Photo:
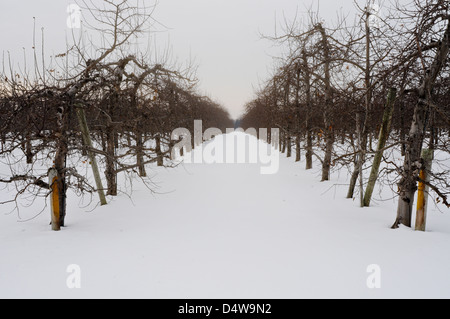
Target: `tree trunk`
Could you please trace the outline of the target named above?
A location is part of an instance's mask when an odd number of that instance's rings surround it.
[[[55,161],[54,169],[56,170],[57,180],[56,184],[57,188],[59,208],[59,225],[53,225],[57,228],[65,226],[66,206],[66,161],[68,150],[68,139],[67,134],[68,130],[67,123],[67,119],[69,111],[67,106],[65,107],[61,107],[58,109],[57,120],[58,125],[57,134]]]
[[[396,221],[394,222],[393,229],[398,228],[400,224],[411,227],[411,220],[415,193],[417,190],[417,181],[420,169],[421,155],[422,148],[426,126],[426,119],[428,111],[428,108],[425,101],[421,99],[416,107],[410,133],[407,140],[407,145],[404,163],[401,174],[401,179],[398,185],[399,189],[399,198]]]
[[[359,163],[358,155],[355,155],[354,160],[354,170],[350,179],[350,183],[348,191],[347,196],[348,199],[352,199],[354,195],[354,191],[357,183],[360,171],[359,170],[358,161]]]
[[[414,111],[413,119],[407,141],[405,158],[401,174],[401,178],[398,185],[399,189],[399,199],[397,213],[397,217],[392,228],[398,228],[400,224],[411,227],[411,220],[414,198],[415,193],[417,189],[417,182],[421,168],[421,155],[425,133],[427,129],[427,121],[429,110],[428,102],[430,101],[432,92],[437,78],[442,70],[448,57],[450,41],[450,23],[447,23],[447,28],[439,47],[432,65],[426,73],[422,84],[419,90],[419,99]]]
[[[422,151],[422,156],[424,163],[419,176],[420,179],[419,186],[417,205],[416,221],[415,230],[418,231],[426,231],[426,220],[427,214],[428,200],[429,186],[425,183],[429,183],[430,179],[430,175],[434,153],[433,149],[427,149]]]
[[[325,88],[324,117],[324,126],[326,144],[325,155],[322,166],[322,181],[328,181],[330,178],[330,174],[332,154],[334,141],[334,136],[333,117],[332,113],[333,107],[333,102],[331,82],[331,70],[330,49],[328,41],[328,37],[325,30],[321,24],[317,26],[322,38],[322,42],[324,58],[324,84]]]
[[[285,135],[284,131],[283,130],[280,134],[280,142],[279,149],[282,154],[284,154],[286,150]]]
[[[311,120],[312,114],[312,109],[311,86],[311,78],[310,73],[308,67],[308,58],[304,49],[302,52],[302,60],[303,64],[302,65],[304,73],[305,92],[306,102],[306,130],[307,134],[306,141],[306,170],[311,170],[313,166],[312,155],[313,157],[312,134]]]
[[[312,158],[313,154],[312,139],[312,132],[310,128],[307,128],[307,135],[306,156],[306,170],[309,170],[313,168],[313,162]]]
[[[156,148],[157,162],[157,166],[161,166],[160,167],[164,166],[164,162],[163,153],[161,149],[161,139],[160,135],[157,135],[156,138]]]
[[[298,133],[295,140],[296,154],[296,162],[300,162],[301,160],[301,145],[300,134]]]
[[[332,154],[334,142],[334,137],[333,133],[330,128],[330,130],[326,133],[326,144],[325,155],[322,167],[322,181],[329,181],[330,179],[331,162],[332,158]]]
[[[290,133],[288,133],[286,141],[287,147],[287,157],[290,158],[292,157],[292,139]]]
[[[359,153],[357,157],[357,162],[355,166],[355,175],[359,177],[359,184],[360,206],[363,207],[364,205],[364,201],[363,197],[364,195],[363,191],[364,180],[363,167],[365,160],[365,156],[367,144],[367,134],[365,131],[365,125],[363,129],[361,127],[361,117],[360,112],[357,112],[356,117],[357,131],[357,135],[358,149]],[[354,195],[354,188],[352,191]]]
[[[296,111],[295,120],[296,118],[295,124],[295,128],[296,134],[295,138],[296,158],[296,162],[300,162],[301,160],[301,112],[300,97],[301,75],[301,69],[298,64],[297,66],[296,79],[296,88],[295,103]]]
[[[56,169],[55,168],[51,168],[48,173],[49,183],[51,192],[50,196],[51,218],[51,222],[52,230],[55,231],[59,231],[61,227],[60,226],[60,211],[58,185],[58,173]]]
[[[31,135],[28,131],[28,133],[26,137],[26,160],[27,164],[32,164],[33,162],[32,141],[31,143]]]
[[[92,150],[93,148],[92,139],[91,141],[90,133],[85,114],[84,110],[80,107],[77,111],[77,115],[85,147],[82,149],[86,149],[88,154],[92,169],[100,201],[101,205],[107,205],[107,203],[103,188],[103,186],[98,166],[95,154]]]
[[[144,146],[143,139],[143,134],[140,129],[137,129],[136,134],[136,158],[138,167],[139,175],[139,176],[144,177],[148,176],[147,175],[145,168],[144,161],[144,154],[143,150]]]
[[[381,126],[378,140],[378,144],[376,154],[373,161],[372,168],[368,183],[364,197],[364,206],[369,208],[374,188],[377,180],[380,166],[384,151],[383,150],[386,144],[386,142],[389,136],[394,108],[395,101],[396,97],[396,89],[391,88],[389,92]]]
[[[406,130],[405,125],[406,127],[404,116],[401,116],[400,119],[400,138],[402,142],[401,145],[401,156],[403,156],[403,158],[406,154],[406,142],[405,144],[406,136]],[[405,113],[404,107],[405,109],[404,103],[403,101],[400,105],[400,114],[405,114],[404,111]]]
[[[115,167],[115,136],[113,128],[109,125],[106,129],[106,169],[105,174],[107,182],[107,195],[113,196],[117,196],[118,192],[117,191],[117,175]]]
[[[6,144],[6,133],[3,131],[0,132],[1,138],[1,151],[4,152]]]
[[[369,126],[370,124],[370,115],[372,96],[373,95],[371,81],[371,62],[370,53],[371,41],[370,24],[369,22],[371,14],[367,9],[366,13],[365,34],[366,45],[365,46],[365,67],[364,71],[365,75],[365,86],[366,90],[364,98],[365,99],[364,112],[358,108],[356,115],[356,125],[358,148],[359,153],[357,157],[357,163],[355,163],[355,170],[351,177],[358,179],[359,176],[359,187],[360,207],[364,207],[364,172],[363,168],[366,160],[366,155],[368,143],[370,151],[372,148],[372,137]],[[352,180],[347,194],[353,196],[357,180]]]
[[[119,149],[119,143],[120,137],[118,133],[119,132],[115,132],[114,137],[114,141],[115,149]]]

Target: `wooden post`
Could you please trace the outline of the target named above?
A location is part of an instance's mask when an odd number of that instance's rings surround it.
[[[432,162],[434,158],[434,154],[433,150],[427,149],[422,150],[422,158],[424,162],[424,166],[421,170],[419,177],[421,181],[419,182],[418,191],[417,209],[416,218],[416,222],[415,231],[425,231],[426,227],[426,223],[428,199],[429,186],[425,184],[430,181],[430,177],[428,173],[431,170]]]
[[[106,198],[104,192],[102,183],[97,163],[94,152],[92,151],[93,145],[92,147],[92,142],[84,110],[79,107],[76,112],[83,138],[84,143],[88,149],[89,158],[90,160],[97,189],[100,200],[102,206],[107,204]]]
[[[51,191],[50,195],[51,209],[51,222],[52,230],[55,231],[60,231],[60,205],[59,200],[60,198],[58,188],[58,173],[56,169],[55,168],[51,168],[48,173],[49,183]]]
[[[396,97],[397,92],[395,88],[391,88],[388,95],[387,102],[383,117],[382,124],[379,135],[378,142],[377,150],[372,166],[372,168],[365,194],[363,205],[369,208],[374,189],[378,176],[380,166],[383,155],[383,150],[386,144],[386,142],[389,136]]]

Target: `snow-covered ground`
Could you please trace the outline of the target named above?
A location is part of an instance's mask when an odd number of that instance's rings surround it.
[[[390,230],[395,217],[396,200],[378,201],[370,208],[360,209],[356,201],[345,199],[348,173],[334,174],[331,182],[320,183],[320,169],[317,162],[314,170],[304,171],[304,165],[281,155],[279,173],[272,175],[261,175],[258,164],[185,164],[173,169],[149,167],[157,194],[153,194],[136,178],[131,198],[124,192],[106,206],[94,208],[96,199],[86,207],[74,196],[69,196],[67,227],[60,232],[50,231],[48,209],[41,213],[42,203],[38,201],[28,208],[23,208],[19,219],[17,213],[8,214],[11,206],[0,206],[0,298],[315,298],[450,298],[450,216],[447,210],[443,213],[430,204],[428,231],[424,233],[405,228]],[[71,264],[79,266],[81,288],[69,289],[67,282],[75,273],[66,272]],[[379,274],[380,289],[370,289],[367,284],[368,278]],[[7,191],[1,190],[0,201],[9,198]],[[123,189],[128,191],[131,183],[122,181]],[[389,190],[384,189],[385,198],[393,197]],[[22,221],[37,215],[33,220]]]

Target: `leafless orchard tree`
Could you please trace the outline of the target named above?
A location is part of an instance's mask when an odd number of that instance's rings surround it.
[[[301,142],[306,136],[306,169],[311,168],[313,154],[322,164],[322,180],[329,180],[330,167],[344,165],[352,169],[348,194],[348,198],[353,198],[357,184],[361,206],[369,206],[376,181],[382,176],[399,195],[398,217],[393,227],[403,224],[411,227],[412,207],[418,181],[427,184],[436,195],[436,202],[441,202],[448,207],[449,181],[449,166],[442,162],[427,174],[432,180],[421,180],[420,173],[425,164],[421,154],[425,144],[430,149],[448,153],[449,111],[448,84],[449,7],[448,1],[428,0],[408,3],[384,3],[385,9],[382,13],[374,11],[369,0],[364,7],[355,4],[358,13],[355,23],[348,23],[348,18],[342,19],[333,27],[326,26],[316,14],[309,13],[304,24],[297,21],[286,23],[283,34],[268,39],[286,46],[286,53],[278,60],[274,74],[256,94],[256,98],[248,104],[242,123],[243,127],[276,125],[285,132],[284,143],[291,144],[291,139],[296,139],[295,145],[297,150],[302,149]],[[390,159],[385,152],[397,150],[405,157],[403,165]],[[368,181],[364,177],[364,171],[370,169],[371,173]],[[386,167],[379,170],[383,159]],[[393,180],[390,176],[395,173],[399,174]],[[373,141],[379,143],[374,151]]]
[[[174,142],[170,138],[170,131],[196,119],[203,119],[212,125],[232,125],[227,112],[219,105],[198,95],[196,89],[195,69],[189,66],[180,71],[170,66],[168,60],[151,62],[149,50],[141,51],[134,41],[148,34],[153,7],[145,7],[141,1],[83,1],[79,3],[84,12],[83,25],[90,31],[88,39],[82,39],[86,34],[73,35],[73,42],[67,51],[54,57],[52,66],[42,65],[42,70],[33,78],[27,74],[15,72],[12,66],[4,61],[0,85],[0,119],[2,143],[1,156],[3,163],[10,167],[11,175],[0,177],[1,184],[13,185],[17,189],[12,199],[1,204],[16,203],[16,207],[25,193],[33,199],[57,194],[59,218],[53,221],[52,228],[56,230],[65,225],[67,191],[71,189],[80,194],[99,194],[101,205],[107,204],[105,195],[118,196],[118,174],[123,173],[138,175],[151,190],[151,182],[147,175],[145,166],[153,162],[165,166]],[[78,172],[77,167],[80,161],[88,161],[91,165],[95,181],[94,187],[88,177]],[[57,175],[54,182],[48,180],[49,161]],[[105,169],[106,188],[103,188],[101,166]],[[28,166],[21,165],[26,161]]]
[[[443,76],[448,76],[448,69],[450,38],[450,5],[448,1],[416,1],[414,10],[403,13],[415,23],[411,25],[406,25],[409,41],[401,58],[403,63],[414,66],[415,62],[419,62],[422,68],[419,80],[413,81],[410,87],[417,95],[411,127],[407,137],[404,163],[399,172],[401,178],[398,184],[399,190],[399,201],[396,220],[392,228],[397,228],[399,223],[411,227],[411,219],[415,194],[417,190],[417,184],[423,163],[421,155],[425,140],[429,129],[430,115],[433,109],[439,112],[443,109],[448,109],[448,104],[443,107],[434,104],[436,88]],[[449,206],[447,199],[448,188],[442,191],[431,184],[432,189],[441,197],[445,205]],[[418,82],[418,86],[413,85]]]

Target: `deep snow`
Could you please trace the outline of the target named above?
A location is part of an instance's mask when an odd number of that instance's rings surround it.
[[[21,210],[22,222],[16,213],[9,214],[10,207],[0,206],[0,298],[335,298],[450,298],[450,215],[439,211],[432,203],[429,208],[428,231],[423,233],[404,228],[393,230],[389,229],[395,218],[396,199],[375,202],[374,207],[361,209],[356,201],[345,199],[348,175],[335,173],[331,182],[321,183],[319,162],[312,171],[304,171],[304,162],[298,163],[281,155],[279,173],[272,175],[261,175],[258,164],[184,164],[172,169],[148,166],[157,194],[151,194],[138,179],[134,180],[132,196],[122,193],[105,207],[95,207],[97,199],[87,207],[81,208],[80,199],[71,195],[69,199],[67,225],[61,232],[51,232],[49,224],[50,217],[47,210],[27,222],[22,221],[40,213],[42,202]],[[79,265],[81,270],[81,289],[69,289],[66,283],[68,276],[67,267],[73,264]],[[366,268],[374,263],[381,268],[381,289],[369,289],[366,283],[369,275]],[[2,189],[0,200],[5,200],[9,194]],[[129,180],[121,184],[129,194]],[[393,197],[389,190],[384,189],[385,198]]]

